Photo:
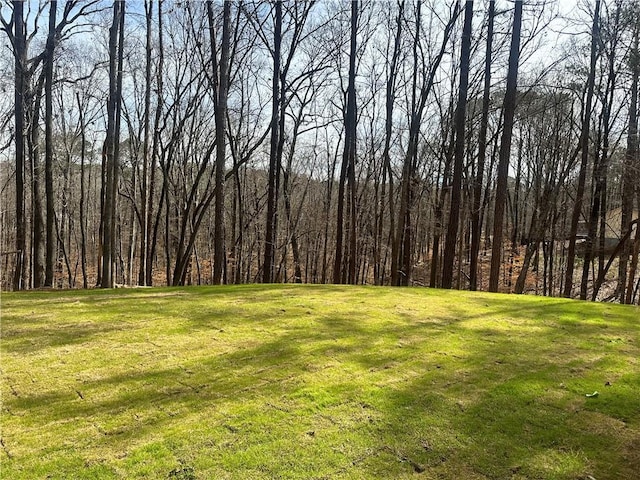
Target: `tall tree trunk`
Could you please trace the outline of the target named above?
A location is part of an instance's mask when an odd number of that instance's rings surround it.
[[[278,152],[279,139],[280,101],[281,45],[282,41],[282,0],[276,0],[275,5],[275,18],[272,87],[272,103],[271,122],[270,155],[268,179],[267,210],[263,272],[263,283],[274,283],[275,253],[277,238],[277,210],[279,195],[279,189],[280,167]]]
[[[124,1],[117,0],[113,5],[113,21],[110,29],[109,48],[109,97],[107,103],[107,132],[104,149],[106,165],[105,198],[103,216],[104,225],[102,242],[103,250],[101,288],[113,288],[115,280],[116,223],[116,212],[118,172],[119,134],[122,74],[122,46],[124,19]]]
[[[634,288],[635,275],[637,270],[640,251],[640,217],[636,221],[636,225],[635,240],[633,244],[628,275],[628,282],[625,300],[625,304],[632,304],[635,295]],[[637,189],[637,204],[640,205],[640,189]],[[631,221],[629,228],[629,232],[631,231],[632,223]],[[640,286],[640,279],[637,284]]]
[[[290,186],[291,162],[289,161],[286,169],[283,173],[283,191],[285,211],[290,230],[289,234],[293,257],[294,265],[294,283],[302,283],[301,260],[300,251],[297,236],[297,219],[294,219],[292,210],[290,194],[289,192]]]
[[[489,291],[498,292],[500,268],[502,260],[501,255],[503,243],[505,207],[507,194],[507,183],[512,134],[516,104],[518,67],[523,4],[523,0],[516,0],[507,77],[507,83],[504,101],[504,122],[499,154],[496,193],[494,213],[493,238],[489,286]]]
[[[234,241],[231,254],[235,265],[233,282],[237,284],[242,284],[244,259],[244,238],[245,226],[244,222],[245,214],[245,204],[243,194],[243,184],[240,177],[240,170],[238,166],[238,162],[237,155],[232,155],[234,168],[234,183],[235,187],[234,202],[233,230],[232,237]],[[246,186],[246,174],[243,177]]]
[[[143,124],[143,153],[140,196],[140,243],[138,281],[138,285],[146,285],[146,272],[147,268],[149,243],[148,238],[148,224],[149,220],[148,215],[150,199],[149,188],[150,134],[151,125],[150,118],[151,114],[152,50],[152,32],[153,0],[145,0],[144,4],[145,10],[146,26],[145,49],[145,82]]]
[[[452,287],[453,275],[453,267],[455,255],[457,235],[459,225],[461,196],[465,142],[466,107],[467,99],[470,56],[473,9],[473,0],[467,0],[465,6],[465,15],[462,35],[460,75],[458,100],[454,120],[455,140],[454,163],[449,216],[446,241],[443,257],[442,287],[448,289]]]
[[[347,281],[350,283],[355,281],[355,234],[356,223],[355,212],[355,167],[356,129],[355,70],[356,66],[357,42],[358,0],[353,0],[351,4],[350,48],[346,111],[344,118],[345,141],[342,158],[341,172],[339,181],[336,226],[336,241],[333,283],[343,283],[344,273],[348,274]],[[346,256],[343,244],[344,238],[344,221],[345,185],[348,181],[348,190],[349,196],[349,248]],[[344,262],[345,256],[348,269],[344,270]]]
[[[405,1],[401,0],[398,4],[398,11],[396,25],[396,31],[392,57],[386,84],[385,113],[385,142],[383,152],[383,175],[382,194],[378,224],[379,249],[375,254],[380,255],[382,240],[385,199],[388,198],[390,227],[392,247],[392,270],[391,275],[393,284],[397,283],[397,243],[393,234],[395,230],[394,185],[394,179],[391,162],[390,152],[393,129],[393,115],[395,100],[396,79],[398,72],[398,64],[400,52]],[[376,276],[380,285],[384,276],[384,266],[378,258],[376,264],[379,271]],[[388,178],[388,193],[385,197],[385,178]]]
[[[442,234],[444,206],[448,189],[444,187],[448,184],[451,173],[451,165],[453,158],[453,146],[454,140],[452,136],[451,139],[443,140],[442,153],[439,159],[438,173],[436,178],[441,178],[441,186],[436,188],[435,194],[436,202],[434,209],[434,231],[431,250],[432,254],[430,272],[430,280],[429,285],[435,289],[438,285],[438,280],[442,278],[438,276],[440,260],[440,242]],[[453,134],[453,130],[451,130],[451,135]]]
[[[421,25],[422,21],[421,14],[422,2],[418,1],[416,6],[415,37],[413,45],[413,55],[410,115],[411,115],[409,139],[403,165],[400,187],[399,205],[397,231],[392,242],[392,285],[404,286],[408,285],[411,273],[411,202],[413,195],[413,184],[415,158],[417,154],[417,145],[422,112],[421,110],[422,104],[418,102],[418,95],[417,91],[419,56],[419,45],[421,34]]]
[[[24,2],[21,0],[13,1],[14,48],[15,64],[15,92],[14,96],[15,106],[14,112],[15,124],[15,154],[16,158],[15,167],[16,201],[16,241],[15,245],[16,253],[16,261],[13,280],[13,290],[20,290],[24,288],[24,278],[26,251],[26,237],[24,177],[25,169],[25,121],[24,111],[26,86],[25,82],[26,68],[26,50],[25,27],[23,15]]]
[[[482,232],[481,217],[482,203],[482,188],[484,180],[484,172],[486,156],[488,123],[488,118],[490,102],[491,71],[495,9],[495,0],[490,0],[489,4],[487,37],[485,63],[482,107],[481,120],[478,142],[477,172],[473,187],[473,201],[471,225],[470,279],[470,289],[474,291],[478,289],[478,264],[481,234]]]
[[[43,216],[42,197],[42,164],[40,160],[40,126],[39,126],[43,85],[44,81],[44,72],[40,75],[35,87],[27,95],[27,106],[28,154],[30,162],[32,187],[31,195],[32,203],[32,238],[31,247],[32,251],[31,260],[31,282],[33,288],[39,288],[44,285],[45,277],[45,242],[46,238],[45,223]]]
[[[351,5],[351,30],[347,103],[347,109],[345,121],[345,149],[348,149],[348,169],[347,173],[348,179],[349,205],[350,209],[349,230],[348,283],[354,285],[357,281],[357,203],[356,198],[357,188],[355,171],[356,155],[356,121],[357,123],[355,82],[356,70],[357,42],[357,26],[359,10],[359,0],[352,0]]]
[[[86,132],[83,108],[80,99],[79,93],[76,91],[76,98],[78,109],[80,128],[81,143],[80,148],[80,191],[79,214],[81,241],[81,266],[83,278],[83,288],[88,289],[87,264],[87,254],[86,250],[87,246],[86,233],[86,220],[85,215],[86,209],[85,205],[86,195],[85,172],[86,146]]]
[[[418,96],[416,89],[415,79],[418,75],[415,65],[413,75],[414,79],[410,117],[409,138],[403,165],[400,193],[400,206],[398,214],[399,221],[396,230],[396,241],[398,245],[398,260],[397,285],[408,285],[411,277],[412,257],[412,230],[410,224],[413,204],[414,190],[414,178],[417,162],[418,145],[422,120],[428,97],[433,87],[436,75],[450,39],[451,33],[460,12],[459,3],[456,3],[450,13],[449,19],[444,31],[439,51],[429,68],[424,73],[424,79]],[[417,3],[416,44],[414,48],[414,62],[418,62],[418,47],[417,43],[420,36],[420,11],[421,3]],[[434,248],[434,262],[437,261],[437,249]]]
[[[144,284],[151,286],[153,283],[153,268],[157,244],[158,232],[163,204],[166,194],[164,181],[154,221],[154,199],[156,183],[156,174],[160,144],[160,130],[159,125],[162,114],[162,110],[164,90],[163,76],[164,56],[163,22],[162,9],[163,0],[159,0],[157,8],[158,38],[158,62],[156,70],[156,78],[157,88],[154,125],[154,129],[149,176],[148,209],[146,222],[147,228],[146,239],[148,245],[146,249],[146,265],[145,280]]]
[[[45,267],[45,278],[44,285],[48,287],[53,286],[54,264],[56,254],[57,236],[55,230],[55,220],[53,174],[53,100],[52,96],[53,74],[53,68],[56,33],[56,21],[57,1],[52,0],[49,5],[49,28],[46,46],[46,51],[44,67],[45,71],[45,82],[44,86],[45,94],[45,186],[46,208],[46,244]]]
[[[595,85],[596,65],[598,54],[599,32],[599,21],[601,1],[596,0],[591,39],[590,68],[587,83],[587,93],[582,118],[582,125],[580,141],[581,159],[576,196],[571,221],[569,237],[569,244],[567,252],[565,278],[563,296],[568,298],[572,296],[575,256],[575,246],[579,220],[582,212],[582,206],[585,188],[587,168],[589,155],[589,137],[594,89]]]
[[[125,5],[125,0],[122,0],[119,17],[117,72],[116,81],[116,99],[115,124],[113,156],[114,160],[112,167],[113,173],[113,182],[111,186],[112,190],[111,194],[113,201],[113,210],[111,220],[112,225],[111,231],[116,233],[116,226],[122,228],[121,222],[117,222],[117,212],[120,165],[120,141],[123,82],[124,48]],[[111,250],[114,257],[115,255],[117,240],[120,239],[120,246],[122,239],[122,233],[111,236]],[[115,287],[116,273],[117,269],[113,270],[113,283]],[[120,256],[123,251],[120,250]]]
[[[616,81],[615,55],[618,39],[618,28],[620,20],[621,6],[618,5],[613,26],[614,30],[608,62],[608,74],[602,102],[601,127],[602,134],[598,136],[598,142],[595,150],[597,158],[601,139],[602,145],[602,158],[596,160],[593,173],[593,195],[588,226],[588,232],[585,244],[585,253],[580,291],[580,299],[586,300],[587,296],[589,272],[591,264],[597,253],[600,260],[600,271],[604,265],[604,247],[595,252],[596,236],[598,229],[598,220],[604,228],[606,213],[606,191],[609,156],[609,141],[611,126],[611,114]],[[605,230],[600,228],[601,247],[603,247]],[[595,300],[595,289],[593,299]]]
[[[107,102],[107,125],[106,136],[103,151],[103,163],[105,170],[103,186],[104,200],[102,215],[102,261],[101,288],[113,288],[113,263],[112,238],[116,235],[112,230],[111,218],[115,213],[115,200],[112,196],[113,172],[113,165],[115,161],[114,147],[115,139],[115,116],[117,97],[117,48],[120,2],[114,0],[112,24],[110,28],[109,47],[109,96]]]
[[[297,231],[301,210],[294,217],[291,200],[293,187],[291,180],[293,172],[293,162],[295,155],[297,142],[300,134],[300,130],[304,117],[304,110],[307,103],[307,94],[305,94],[304,100],[301,101],[299,109],[297,113],[293,115],[293,127],[290,135],[291,139],[286,160],[286,166],[283,170],[282,174],[283,176],[282,187],[285,211],[288,227],[288,240],[291,244],[294,266],[294,283],[302,283],[302,276],[300,246],[298,242],[298,235]],[[312,176],[308,176],[300,203],[304,205],[310,182]],[[281,271],[288,255],[283,253],[279,268]]]
[[[640,32],[640,26],[636,22],[634,32],[633,47],[630,53],[632,80],[630,93],[629,118],[628,122],[627,145],[623,166],[622,179],[623,184],[622,191],[621,235],[624,236],[629,230],[633,215],[634,191],[637,187],[639,177],[633,167],[637,166],[639,145],[638,130],[638,89],[640,73],[640,50],[639,46]],[[633,287],[633,278],[631,278],[627,289],[627,273],[630,251],[630,242],[626,242],[622,249],[619,262],[617,295],[621,303],[630,303]],[[640,22],[640,15],[636,14],[636,19]]]
[[[226,126],[227,97],[228,93],[229,77],[230,33],[231,9],[231,2],[225,1],[223,7],[223,24],[221,54],[219,65],[218,98],[215,108],[216,145],[215,184],[216,191],[215,196],[214,256],[213,279],[214,284],[222,283],[226,259],[224,235],[224,206],[225,192],[224,188],[225,178]]]

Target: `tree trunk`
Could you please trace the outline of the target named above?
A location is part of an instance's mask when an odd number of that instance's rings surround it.
[[[355,246],[351,244],[355,239],[355,182],[355,167],[351,164],[355,162],[356,132],[355,74],[357,47],[357,35],[358,1],[353,0],[351,6],[350,50],[346,110],[344,118],[344,126],[345,136],[338,190],[336,225],[336,239],[333,283],[340,284],[346,279],[350,283],[355,275],[355,265],[356,259],[352,258],[355,254]],[[345,255],[343,244],[344,238],[344,220],[345,186],[348,180],[348,190],[349,196],[349,245],[348,254]],[[347,270],[344,269],[344,260],[346,256]]]
[[[151,155],[151,164],[149,174],[149,182],[146,243],[148,244],[145,251],[147,255],[146,260],[145,285],[153,285],[153,264],[157,245],[158,231],[164,199],[166,194],[164,181],[154,221],[154,198],[156,182],[156,173],[158,158],[160,147],[160,133],[159,124],[161,118],[164,92],[163,83],[164,48],[163,41],[163,31],[162,0],[159,0],[157,9],[158,29],[158,61],[156,75],[157,81],[156,110],[154,124],[154,131]]]
[[[85,172],[86,142],[86,136],[84,114],[83,108],[81,104],[79,93],[76,91],[76,98],[78,109],[80,128],[81,144],[80,149],[80,191],[79,214],[81,241],[81,266],[83,278],[83,289],[88,288],[87,263],[87,254],[86,249],[87,245],[86,234],[86,221],[85,214],[86,210],[85,203],[86,195]]]
[[[443,213],[447,192],[445,186],[449,181],[451,170],[453,138],[452,137],[449,147],[443,146],[443,152],[439,159],[438,178],[442,170],[441,182],[441,186],[436,189],[435,195],[437,199],[434,209],[434,231],[432,245],[432,252],[430,274],[430,286],[435,289],[438,285],[438,277],[440,258],[440,242],[442,233]],[[446,139],[443,143],[447,143]]]
[[[24,107],[26,86],[25,81],[26,60],[25,26],[23,16],[24,1],[20,0],[13,1],[14,48],[15,64],[15,92],[14,96],[15,106],[14,112],[15,124],[15,141],[16,155],[15,170],[16,194],[16,241],[15,245],[16,253],[16,261],[13,280],[13,290],[20,290],[24,288],[24,282],[26,238],[25,208],[24,203],[25,196],[24,187],[25,157],[25,126]]]
[[[634,282],[638,264],[638,259],[640,251],[640,221],[636,223],[635,240],[633,244],[628,277],[628,282],[625,300],[625,304],[632,304],[634,296]],[[640,206],[640,189],[638,192],[637,201]],[[630,232],[632,226],[630,223],[629,232]],[[640,279],[637,284],[640,285]]]
[[[478,289],[478,265],[481,233],[482,233],[481,217],[482,201],[482,188],[484,180],[484,172],[486,156],[488,121],[489,108],[490,104],[491,71],[495,9],[495,0],[490,0],[489,4],[487,38],[484,77],[483,97],[480,129],[479,133],[478,142],[477,174],[473,186],[473,203],[471,225],[470,280],[470,289],[474,291]]]
[[[608,63],[608,74],[603,99],[601,127],[603,133],[598,135],[598,142],[596,146],[596,157],[598,156],[599,146],[602,141],[602,157],[596,160],[593,173],[593,195],[588,226],[588,234],[586,240],[584,261],[580,291],[580,298],[584,301],[587,297],[589,267],[596,253],[599,259],[600,271],[604,265],[604,243],[606,211],[607,181],[609,154],[609,140],[611,128],[611,114],[616,83],[615,55],[618,39],[618,28],[620,21],[621,8],[619,4],[616,10],[613,28],[614,29]],[[595,253],[596,237],[599,219],[601,224],[600,235],[600,250]]]
[[[267,208],[263,270],[263,283],[274,283],[275,255],[277,236],[277,210],[279,195],[280,164],[278,155],[280,110],[280,91],[282,24],[282,0],[276,0],[275,5],[275,18],[272,87],[271,135],[270,144],[270,155],[268,179]]]
[[[504,101],[504,122],[499,155],[494,216],[492,252],[489,286],[489,291],[498,292],[500,268],[502,260],[501,256],[503,243],[503,231],[505,208],[507,193],[507,183],[512,134],[516,104],[518,67],[523,4],[523,0],[516,0],[515,8],[507,78],[507,83]]]
[[[592,107],[595,83],[596,65],[598,54],[599,32],[599,20],[601,0],[596,0],[591,39],[590,69],[587,81],[587,90],[585,106],[584,106],[580,141],[581,159],[576,196],[571,220],[571,224],[569,236],[569,244],[567,252],[565,278],[563,296],[569,298],[572,294],[575,257],[575,248],[579,219],[582,212],[582,206],[585,188],[587,168],[589,155],[589,134],[591,119]]]
[[[117,185],[119,164],[118,160],[119,148],[119,122],[121,99],[123,42],[124,10],[124,1],[115,1],[113,7],[113,21],[110,29],[109,48],[109,97],[107,103],[108,124],[104,150],[107,167],[106,171],[105,194],[103,217],[104,221],[102,245],[103,251],[101,288],[113,288],[115,284],[116,219]]]
[[[357,123],[355,82],[356,70],[357,42],[357,31],[359,0],[352,0],[351,5],[351,30],[349,65],[347,97],[347,110],[345,120],[345,153],[343,159],[347,161],[347,168],[349,203],[350,210],[349,221],[348,284],[353,284],[357,282],[356,276],[357,252],[357,214],[356,193],[357,189],[355,172],[356,154],[356,121]]]
[[[442,287],[448,289],[452,288],[453,274],[453,267],[455,256],[457,234],[459,226],[464,154],[465,146],[465,130],[466,110],[471,44],[472,19],[473,15],[473,1],[467,0],[465,6],[465,13],[462,37],[459,91],[454,121],[455,137],[454,163],[449,215],[446,240],[443,259]]]
[[[31,283],[33,288],[39,288],[44,285],[45,277],[45,246],[46,234],[42,203],[42,165],[40,159],[40,129],[39,125],[43,83],[44,85],[44,72],[40,76],[34,89],[30,91],[27,95],[28,147],[31,172],[32,189],[31,193],[32,205],[32,237],[31,248],[32,252],[31,261]]]
[[[225,192],[224,188],[225,178],[226,124],[227,98],[228,93],[229,77],[230,33],[231,9],[231,2],[225,1],[223,7],[223,23],[221,55],[219,66],[218,98],[215,110],[216,143],[215,186],[216,190],[215,197],[214,256],[213,279],[214,284],[222,283],[226,257],[224,235],[224,206]]]
[[[395,92],[402,35],[402,30],[405,1],[401,0],[398,4],[398,10],[396,26],[396,33],[394,43],[393,52],[386,85],[385,112],[385,140],[383,152],[383,174],[382,195],[378,221],[378,232],[379,247],[376,253],[378,257],[376,264],[377,271],[376,278],[376,283],[381,284],[384,276],[384,266],[379,257],[382,243],[385,202],[386,197],[388,201],[389,209],[390,232],[392,232],[392,251],[397,252],[397,247],[393,233],[395,229],[394,186],[394,179],[391,162],[390,152],[393,127],[393,113],[395,101]],[[392,255],[392,285],[397,282],[397,253]],[[385,179],[388,179],[388,192],[385,197]]]
[[[46,57],[44,65],[45,74],[45,176],[46,218],[46,244],[45,267],[45,278],[44,285],[48,287],[53,286],[54,268],[54,263],[56,255],[57,236],[55,230],[54,190],[53,183],[53,100],[52,96],[53,74],[53,67],[55,43],[57,1],[52,0],[49,5],[49,28],[46,46]]]
[[[639,46],[640,32],[640,26],[636,23],[634,34],[633,47],[630,52],[632,79],[630,94],[629,119],[628,123],[627,144],[623,166],[623,171],[621,235],[624,236],[629,230],[633,215],[634,191],[637,187],[637,182],[640,178],[634,170],[637,161],[639,148],[638,129],[638,88],[640,72],[640,50]],[[617,295],[621,303],[630,303],[633,287],[633,278],[630,278],[627,286],[627,272],[630,250],[630,243],[626,242],[622,249],[619,263]]]
[[[457,2],[445,27],[440,49],[427,72],[425,70],[424,81],[417,96],[415,80],[417,78],[418,44],[414,45],[414,79],[410,117],[409,138],[403,165],[400,193],[400,208],[398,214],[399,221],[396,231],[396,241],[398,246],[397,259],[397,285],[408,285],[411,277],[412,258],[411,227],[410,223],[414,191],[414,176],[416,167],[420,130],[427,99],[434,85],[435,77],[447,47],[453,27],[460,11]],[[420,2],[418,6],[416,29],[416,42],[420,35]],[[437,251],[434,247],[434,260],[437,259]]]
[[[143,152],[140,197],[140,249],[139,256],[140,258],[138,276],[138,284],[143,286],[147,285],[146,276],[149,243],[148,238],[149,231],[148,226],[149,219],[148,215],[150,202],[149,181],[150,141],[150,131],[151,125],[150,118],[151,114],[152,50],[152,30],[153,0],[145,0],[144,4],[145,10],[146,27],[145,48],[145,84],[144,99],[143,128]]]

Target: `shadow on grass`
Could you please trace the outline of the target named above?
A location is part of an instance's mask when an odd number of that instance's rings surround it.
[[[355,456],[344,455],[344,465],[318,478],[329,478],[389,471],[425,471],[448,478],[565,478],[632,479],[640,469],[640,464],[630,449],[640,429],[637,329],[630,329],[633,310],[616,309],[605,319],[606,307],[585,310],[566,300],[544,305],[536,301],[516,303],[509,297],[478,298],[478,311],[472,313],[451,303],[441,316],[388,311],[388,321],[374,302],[360,308],[343,286],[307,290],[277,286],[245,286],[214,290],[200,289],[122,294],[116,303],[139,299],[139,304],[118,303],[133,319],[122,323],[107,319],[94,325],[60,326],[19,328],[2,348],[12,354],[30,353],[46,347],[80,343],[131,327],[153,307],[154,315],[164,318],[179,314],[194,297],[215,295],[222,305],[204,306],[182,318],[183,333],[208,331],[221,341],[242,331],[241,341],[231,340],[218,352],[162,368],[141,366],[76,385],[79,392],[49,392],[7,399],[5,408],[26,414],[35,426],[64,422],[71,414],[93,425],[98,433],[97,443],[114,448],[151,440],[160,432],[176,431],[176,422],[191,426],[207,421],[215,444],[232,451],[247,447],[234,444],[257,410],[272,408],[305,424],[323,425],[318,418],[328,419],[329,428],[349,428],[367,439],[368,447]],[[336,302],[339,295],[339,308],[317,311],[321,302]],[[277,477],[277,458],[263,467]],[[588,399],[583,395],[597,389],[603,391],[598,398]],[[496,316],[497,326],[477,322]],[[33,340],[33,350],[19,338],[23,336]],[[361,288],[357,293],[365,298],[373,291]],[[87,312],[104,304],[96,300]],[[157,353],[171,354],[171,346]]]
[[[474,315],[453,305],[449,308],[452,316],[462,319],[448,324],[447,332],[472,344],[456,362],[441,370],[446,376],[435,378],[427,373],[418,375],[401,390],[390,392],[388,412],[400,412],[390,416],[392,424],[402,425],[419,435],[407,434],[399,444],[404,444],[406,454],[429,465],[441,466],[450,463],[474,466],[472,472],[458,472],[462,476],[485,478],[576,478],[635,479],[640,471],[640,457],[637,452],[640,435],[640,406],[637,395],[640,388],[638,329],[632,325],[639,310],[590,304],[587,310],[579,302],[557,301],[548,307],[536,299],[529,305],[522,305],[510,297],[501,299],[491,298],[490,304],[480,300],[487,312]],[[435,417],[443,419],[441,427],[454,433],[454,447],[433,447],[434,443],[421,437],[430,434],[422,425],[428,424],[437,439],[441,434],[431,420]],[[405,405],[420,405],[421,399],[438,391],[439,414],[428,410],[405,412]],[[497,318],[495,327],[480,326],[473,320]],[[598,397],[589,398],[584,395],[600,390]],[[505,330],[504,323],[514,323]]]

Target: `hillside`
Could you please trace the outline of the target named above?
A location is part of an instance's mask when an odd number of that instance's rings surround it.
[[[322,479],[438,478],[443,479],[633,479],[640,470],[640,309],[633,307],[537,297],[435,290],[370,287],[248,285],[244,286],[2,293],[2,468],[1,478],[102,479],[271,479],[275,478]]]

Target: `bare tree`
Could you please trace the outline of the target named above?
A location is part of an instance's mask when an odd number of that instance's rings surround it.
[[[478,262],[482,227],[481,223],[482,213],[482,192],[486,157],[488,122],[490,102],[491,73],[493,42],[493,35],[495,15],[495,0],[490,0],[488,14],[486,49],[484,73],[484,81],[480,129],[478,137],[477,171],[473,186],[473,204],[471,216],[470,275],[470,290],[478,290]]]
[[[271,284],[274,280],[275,253],[277,237],[277,205],[279,194],[281,164],[278,152],[280,125],[280,100],[282,25],[282,0],[276,0],[275,5],[275,25],[273,37],[273,65],[272,88],[271,134],[270,145],[268,183],[267,212],[263,269],[263,282]]]
[[[226,143],[227,100],[229,81],[230,33],[231,11],[231,2],[224,2],[223,11],[223,26],[221,52],[219,67],[218,94],[215,110],[216,140],[215,189],[216,189],[215,202],[214,258],[213,283],[218,285],[222,282],[226,261],[224,237],[224,179]],[[208,11],[210,11],[210,4],[207,4]]]
[[[24,279],[26,248],[26,234],[24,196],[24,180],[25,154],[24,135],[25,131],[24,116],[24,106],[26,86],[25,81],[25,74],[27,58],[25,40],[25,25],[23,15],[23,2],[19,0],[13,2],[13,15],[12,19],[13,33],[10,37],[13,41],[13,45],[15,60],[15,140],[16,160],[15,164],[16,200],[16,263],[14,272],[13,285],[14,290],[24,289]],[[11,32],[5,25],[6,32]]]
[[[351,2],[351,14],[349,66],[347,93],[347,103],[344,121],[345,138],[338,192],[336,226],[336,241],[333,283],[355,283],[356,226],[355,209],[355,171],[356,149],[356,130],[357,126],[355,84],[357,45],[357,34],[359,2],[355,0]],[[344,249],[343,245],[344,233],[345,187],[348,181],[349,191],[349,244],[346,271],[344,267]]]
[[[596,0],[591,33],[591,42],[590,65],[586,88],[586,97],[582,117],[582,127],[580,139],[581,160],[576,195],[569,234],[569,243],[566,260],[566,266],[563,296],[568,297],[572,295],[576,242],[579,221],[582,211],[583,198],[585,190],[586,176],[589,157],[589,138],[596,73],[596,64],[599,52],[600,35],[599,30],[601,0]]]
[[[450,210],[443,261],[442,288],[451,288],[453,277],[453,266],[455,255],[457,235],[459,225],[461,195],[465,142],[466,109],[469,77],[473,7],[473,1],[467,0],[465,6],[464,26],[462,36],[459,89],[458,94],[458,101],[454,118],[455,140],[454,163],[451,191]]]
[[[601,36],[601,42],[606,63],[605,70],[601,75],[605,87],[600,93],[602,107],[595,149],[592,185],[593,185],[590,214],[587,219],[587,234],[584,247],[584,259],[580,292],[580,297],[583,301],[587,298],[588,282],[592,260],[599,257],[600,271],[604,265],[604,249],[607,208],[607,179],[610,160],[612,152],[610,151],[612,123],[616,116],[614,111],[614,97],[618,81],[618,74],[615,63],[621,38],[622,28],[621,20],[622,6],[618,2],[613,15],[607,22],[606,34]],[[600,245],[596,245],[596,236],[600,225]],[[593,288],[592,297],[593,301],[597,296],[598,292]]]
[[[629,117],[628,121],[627,144],[623,166],[622,193],[621,234],[624,239],[627,235],[633,218],[634,190],[638,190],[637,182],[639,178],[637,163],[639,146],[638,135],[638,88],[640,73],[640,6],[639,2],[633,2],[628,13],[633,27],[632,35],[633,39],[628,61],[632,79],[630,89]],[[635,263],[631,263],[631,272],[627,273],[630,253],[630,242],[625,241],[619,260],[617,294],[620,302],[630,304],[633,293],[633,285],[636,267]],[[634,253],[637,261],[637,247]],[[640,237],[636,233],[636,238]]]
[[[52,97],[54,52],[56,41],[56,23],[57,1],[53,0],[49,3],[49,29],[46,46],[46,57],[44,65],[45,83],[44,87],[45,91],[45,184],[46,206],[46,241],[45,274],[44,286],[53,287],[54,265],[57,238],[55,231],[55,217],[53,183],[53,105]]]
[[[493,236],[491,266],[489,284],[489,291],[498,292],[499,279],[502,256],[504,216],[507,193],[507,184],[509,161],[511,150],[512,133],[516,106],[517,88],[517,79],[519,62],[520,44],[523,4],[523,0],[516,0],[513,21],[513,25],[506,90],[504,100],[504,116],[503,131],[500,145],[494,215]]]
[[[102,213],[103,221],[102,252],[102,274],[99,285],[103,288],[113,288],[115,283],[116,217],[116,209],[118,182],[119,160],[119,139],[122,86],[122,74],[125,4],[124,0],[116,0],[113,4],[113,18],[110,30],[109,43],[109,96],[107,102],[107,130],[104,148],[104,159],[106,171],[104,190],[105,194],[104,208]]]
[[[408,143],[404,157],[400,188],[399,206],[392,258],[392,285],[408,285],[411,275],[412,259],[412,232],[411,221],[414,198],[415,176],[416,172],[420,133],[428,98],[435,84],[436,76],[445,53],[457,18],[461,11],[457,1],[454,6],[449,8],[449,15],[444,24],[444,31],[440,45],[429,65],[422,61],[422,84],[418,89],[418,58],[422,56],[422,49],[418,43],[421,37],[420,24],[420,2],[418,6],[416,24],[415,40],[413,55],[415,60],[412,85]]]

